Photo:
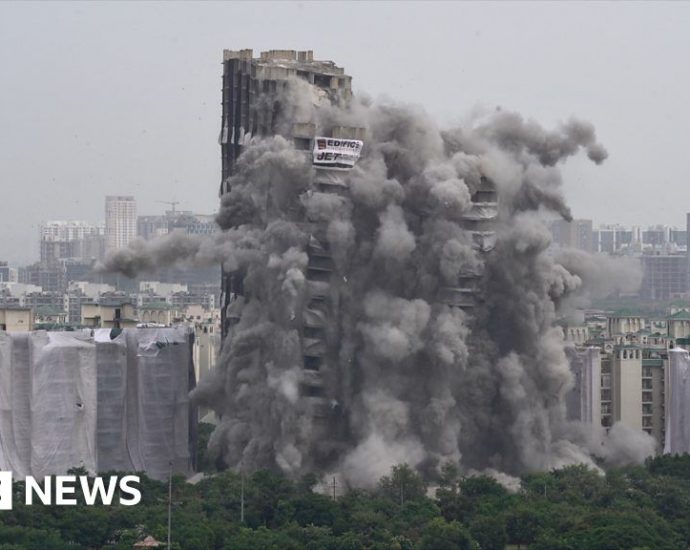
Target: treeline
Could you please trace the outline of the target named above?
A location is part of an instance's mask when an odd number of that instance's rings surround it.
[[[690,455],[658,457],[641,466],[613,469],[602,475],[581,465],[522,477],[520,490],[510,492],[490,476],[462,477],[452,465],[445,468],[438,487],[431,491],[413,470],[404,465],[397,466],[372,490],[344,491],[336,485],[336,500],[328,487],[315,492],[316,478],[309,476],[294,482],[274,472],[260,471],[244,478],[228,471],[213,475],[194,485],[173,477],[172,547],[181,550],[204,550],[311,549],[315,550],[398,549],[432,550],[528,548],[534,550],[690,549]],[[0,511],[0,550],[130,549],[147,535],[166,543],[168,485],[142,477],[142,502],[136,506],[26,506],[17,501],[12,511]]]

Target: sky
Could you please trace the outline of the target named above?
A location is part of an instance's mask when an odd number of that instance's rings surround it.
[[[162,214],[170,206],[159,201],[181,201],[177,208],[208,214],[217,210],[220,175],[219,132],[223,49],[312,49],[316,58],[333,60],[353,76],[354,92],[421,105],[444,126],[462,123],[470,113],[499,106],[552,127],[574,115],[592,122],[611,157],[600,167],[580,157],[564,165],[565,192],[576,218],[591,218],[596,223],[685,225],[685,213],[690,211],[690,61],[690,3],[518,2],[484,3],[423,2],[339,3],[281,2],[276,3],[0,2],[0,260],[26,264],[38,258],[38,226],[46,220],[77,219],[95,223],[103,220],[105,195],[135,195],[139,214]]]

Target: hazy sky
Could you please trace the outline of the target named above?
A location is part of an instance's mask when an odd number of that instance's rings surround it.
[[[219,145],[222,49],[314,49],[316,59],[333,59],[353,76],[353,87],[375,96],[384,95],[423,106],[444,124],[456,123],[474,109],[499,107],[518,111],[550,127],[574,114],[593,122],[611,157],[599,168],[579,158],[565,167],[566,191],[575,216],[629,224],[667,223],[684,226],[685,212],[690,210],[690,3],[414,3],[219,3],[0,3],[0,259],[26,263],[37,258],[38,224],[48,219],[81,219],[93,222],[103,220],[105,194],[134,194],[140,215],[161,213],[169,206],[155,201],[180,200],[178,207],[208,214],[216,210],[220,170]]]

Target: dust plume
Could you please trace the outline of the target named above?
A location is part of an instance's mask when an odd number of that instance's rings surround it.
[[[234,469],[277,468],[296,476],[306,472],[339,472],[349,485],[370,486],[395,463],[406,462],[432,478],[446,461],[458,462],[465,471],[492,471],[503,477],[580,462],[593,463],[594,450],[565,417],[564,397],[574,385],[561,330],[556,324],[560,306],[577,293],[607,291],[611,269],[592,258],[552,258],[547,252],[551,238],[541,215],[555,213],[570,220],[558,166],[581,151],[599,165],[607,156],[591,124],[573,119],[549,131],[515,113],[499,111],[461,128],[441,128],[419,108],[367,100],[338,105],[323,101],[305,81],[295,81],[288,89],[282,127],[308,118],[322,137],[343,126],[364,128],[364,148],[356,165],[348,171],[320,170],[285,137],[254,138],[246,146],[225,186],[217,219],[223,232],[208,241],[174,235],[155,243],[138,244],[107,259],[104,268],[130,274],[172,263],[220,261],[236,283],[225,314],[227,333],[216,370],[200,382],[192,397],[220,417],[209,447],[226,465]],[[640,458],[648,444],[620,436],[619,429],[608,443],[607,456]]]

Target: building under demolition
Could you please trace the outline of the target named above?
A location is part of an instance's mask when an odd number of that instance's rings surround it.
[[[237,51],[224,50],[223,76],[222,126],[220,136],[222,163],[221,198],[232,192],[234,169],[244,149],[256,139],[277,135],[286,138],[312,165],[304,196],[315,194],[332,196],[345,208],[351,207],[348,175],[366,149],[369,128],[344,125],[318,115],[334,107],[346,108],[352,98],[351,77],[332,61],[314,60],[313,51],[270,50],[255,58],[251,49]],[[299,387],[301,404],[313,419],[319,448],[313,450],[315,456],[332,457],[338,448],[338,440],[346,440],[348,393],[352,391],[351,369],[356,360],[352,351],[341,346],[343,331],[350,330],[342,317],[349,301],[360,301],[363,296],[353,295],[344,273],[336,273],[328,233],[330,219],[310,215],[309,209],[296,203],[280,210],[266,198],[264,219],[251,221],[265,227],[275,220],[288,220],[296,224],[307,236],[301,247],[309,259],[304,271],[308,296],[292,314],[299,334],[302,359]],[[463,214],[460,225],[471,236],[473,249],[480,255],[491,251],[495,243],[495,219],[497,215],[497,195],[493,184],[483,176],[471,191],[471,205]],[[482,266],[475,263],[459,273],[453,285],[443,285],[434,290],[434,301],[471,314],[477,304]],[[223,272],[222,331],[225,338],[240,319],[239,312],[246,302],[245,271]],[[309,97],[312,108],[303,108],[299,103]],[[430,210],[423,214],[431,219],[434,213]],[[237,222],[230,220],[230,228]]]
[[[295,79],[303,80],[311,85],[321,105],[344,105],[352,98],[351,77],[333,62],[314,60],[313,51],[270,50],[255,58],[251,49],[237,51],[224,50],[223,62],[222,127],[220,137],[222,168],[221,196],[230,191],[229,183],[233,168],[243,149],[255,137],[281,135],[290,139],[296,148],[313,158],[312,188],[317,191],[347,196],[346,171],[356,163],[363,147],[367,129],[362,127],[333,126],[319,129],[315,120],[300,118],[300,112],[289,102],[294,98],[289,92],[289,83]],[[486,253],[493,248],[495,241],[495,219],[497,215],[497,197],[494,185],[485,177],[472,195],[472,208],[463,215],[462,226],[472,232],[476,248]],[[331,269],[322,226],[315,224],[300,212],[274,212],[274,218],[287,215],[308,225],[313,237],[309,244],[310,261],[308,278],[314,282],[327,283]],[[475,304],[479,273],[469,271],[461,275],[456,286],[442,288],[439,301],[471,311]],[[243,294],[241,274],[223,273],[224,304],[226,308],[236,296]],[[223,334],[227,333],[228,318],[223,310]]]
[[[194,409],[190,408],[188,394],[195,384],[192,360],[192,336],[189,329],[181,327],[153,329],[97,329],[93,332],[46,332],[0,333],[0,470],[12,470],[17,477],[65,474],[71,468],[82,467],[91,473],[111,471],[142,471],[157,479],[165,479],[171,471],[187,475],[193,468],[196,421]]]

